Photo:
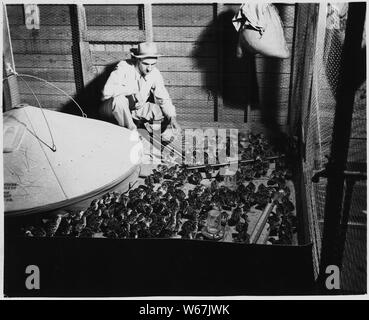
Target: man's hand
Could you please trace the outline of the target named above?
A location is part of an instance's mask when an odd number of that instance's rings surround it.
[[[135,110],[137,110],[143,107],[145,102],[140,93],[138,92],[136,93],[134,93],[133,96],[135,103]]]
[[[176,120],[176,118],[171,118],[170,123],[170,124],[172,127],[175,134],[180,134],[182,130],[180,126]]]

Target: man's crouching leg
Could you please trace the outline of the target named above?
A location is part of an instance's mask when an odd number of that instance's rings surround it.
[[[121,95],[112,99],[112,113],[114,117],[117,121],[120,126],[125,127],[131,130],[136,130],[137,128],[133,120],[131,112],[129,106],[129,101],[125,96]]]
[[[139,120],[143,121],[143,124],[148,132],[151,134],[159,129],[160,129],[160,123],[163,121],[164,117],[163,113],[159,105],[152,103],[148,102],[143,105],[143,107],[133,112],[133,118]]]

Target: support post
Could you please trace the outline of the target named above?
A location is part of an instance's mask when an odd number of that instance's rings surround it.
[[[218,64],[217,94],[214,98],[214,122],[221,122],[224,120],[223,113],[224,109],[223,94],[223,39],[223,33],[224,23],[221,14],[224,9],[224,3],[216,3],[214,10],[214,19],[216,22],[216,32],[217,56]]]
[[[297,3],[295,6],[295,21],[294,36],[292,52],[292,58],[290,84],[291,82],[288,109],[288,123],[290,136],[300,136],[299,130],[301,130],[302,116],[308,108],[310,91],[312,68],[313,66],[311,57],[313,56],[314,50],[314,37],[316,33],[316,29],[318,12],[318,4],[313,4]]]
[[[17,106],[21,101],[19,91],[17,78],[14,74],[15,70],[15,66],[12,48],[10,35],[9,26],[7,15],[6,5],[3,3],[3,78],[6,78],[8,80],[3,81],[4,88],[3,92],[4,102],[3,107],[3,111],[7,111]]]
[[[89,43],[85,40],[87,28],[87,23],[86,18],[85,9],[83,4],[77,4],[76,9],[78,24],[78,31],[79,43],[80,55],[82,71],[82,78],[83,76],[82,84],[85,88],[95,77],[96,71],[93,65],[89,45]]]
[[[146,41],[152,42],[154,40],[153,33],[152,11],[152,5],[149,3],[145,4],[144,5],[144,21],[145,37]]]

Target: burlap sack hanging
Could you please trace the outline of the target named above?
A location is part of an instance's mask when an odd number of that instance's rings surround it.
[[[269,57],[284,58],[288,58],[290,54],[284,35],[282,22],[280,18],[277,10],[273,4],[259,3],[246,3],[241,6],[239,11],[233,19],[233,23],[236,29],[239,33],[239,38],[236,55],[240,58],[244,55],[244,49],[251,53],[258,53]]]

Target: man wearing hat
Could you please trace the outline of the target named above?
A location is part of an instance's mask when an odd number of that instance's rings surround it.
[[[133,59],[119,62],[115,69],[110,75],[103,89],[104,110],[109,109],[120,126],[133,130],[137,129],[137,125],[144,124],[149,132],[152,126],[148,125],[154,121],[164,121],[168,124],[176,131],[182,130],[176,120],[176,111],[164,83],[161,73],[156,67],[157,60],[161,55],[158,54],[156,44],[152,42],[139,43],[136,54],[132,53]],[[150,96],[153,97],[153,102],[148,102]]]

